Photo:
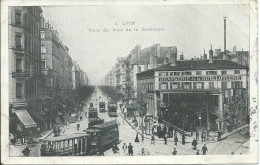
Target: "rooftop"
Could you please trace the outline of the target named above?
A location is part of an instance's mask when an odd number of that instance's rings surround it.
[[[154,69],[148,70],[137,74],[139,74],[155,71],[174,71],[193,70],[211,70],[230,69],[248,69],[248,67],[237,63],[229,60],[217,59],[212,61],[214,62],[213,63],[209,63],[209,60],[190,60],[176,61],[176,65],[175,66],[171,66],[170,63],[167,64]]]

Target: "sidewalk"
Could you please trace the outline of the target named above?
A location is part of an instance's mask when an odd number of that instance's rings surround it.
[[[225,139],[230,136],[237,132],[247,128],[248,126],[249,128],[249,125],[245,125],[241,127],[240,127],[236,129],[235,129],[231,132],[224,133],[221,137],[223,139]],[[131,120],[124,117],[122,113],[120,111],[119,114],[133,129],[135,129],[138,134],[142,135],[142,131],[139,127],[135,127]],[[210,140],[206,142],[213,143],[217,142],[217,134],[216,136],[215,132],[210,132]],[[193,136],[186,136],[186,143],[191,143],[196,136],[194,131],[194,133]],[[144,138],[147,139],[151,139],[151,135],[146,135],[144,132]],[[159,139],[158,137],[154,139],[156,140],[154,141],[164,141],[164,139],[163,138]],[[172,141],[173,143],[174,139],[175,138],[168,138],[167,141]],[[178,133],[179,134],[178,138],[180,142],[181,140],[181,135],[182,134]],[[201,140],[199,136],[199,141]],[[138,122],[138,119],[137,120]]]
[[[142,131],[139,127],[135,127],[134,124],[133,122],[132,124],[132,121],[124,117],[122,113],[119,112],[119,115],[134,129],[135,129],[138,134],[142,135]],[[186,139],[185,143],[190,143],[194,140],[192,139],[195,138],[195,134],[194,136],[186,136],[185,135]],[[147,139],[151,139],[151,135],[148,135],[144,133],[144,138]],[[158,137],[155,137],[155,141],[164,141],[164,139],[163,138],[159,139]],[[170,142],[174,142],[174,138],[167,138],[167,141]],[[181,140],[181,135],[182,134],[178,133],[178,139],[180,143]],[[138,119],[137,120],[138,122]]]

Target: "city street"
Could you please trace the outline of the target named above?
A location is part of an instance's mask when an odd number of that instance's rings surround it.
[[[135,142],[137,131],[130,126],[131,123],[129,123],[120,115],[117,117],[109,117],[107,112],[101,114],[98,110],[98,117],[105,120],[105,122],[110,121],[116,119],[119,126],[119,136],[120,144],[118,145],[119,149],[118,153],[114,154],[111,148],[104,152],[105,156],[120,156],[127,155],[127,151],[125,154],[122,148],[123,144],[129,145],[130,142],[133,146],[134,156],[142,155],[142,148],[144,148],[145,154],[146,156],[151,155],[171,155],[174,148],[177,150],[177,155],[196,155],[196,151],[194,151],[190,142],[183,145],[181,143],[181,136],[178,132],[178,137],[179,141],[177,146],[175,146],[172,138],[169,138],[167,145],[165,145],[163,139],[159,139],[155,135],[155,144],[151,144],[150,136],[146,135],[143,142],[140,133],[139,136],[139,142]],[[245,131],[233,134],[226,139],[216,142],[207,142],[203,143],[199,141],[198,144],[197,149],[201,150],[202,146],[206,143],[208,150],[207,154],[212,155],[219,154],[217,155],[226,154],[231,154],[232,151],[236,154],[248,154],[249,148],[243,146],[244,143],[248,141],[248,139],[241,136],[247,132]],[[77,130],[76,123],[71,123],[67,126],[62,127],[61,136],[73,134],[85,133],[83,132],[88,126],[88,121],[87,116],[83,115],[83,120],[79,121],[80,125],[79,131]],[[99,100],[106,103],[110,101],[107,99],[97,87],[95,92],[89,100],[84,108],[85,112],[84,113],[88,111],[89,104],[92,103],[98,108]],[[10,156],[22,156],[21,150],[22,151],[26,145],[10,145]],[[31,145],[31,150],[30,156],[40,156],[39,148],[40,144]],[[50,135],[45,138],[55,136],[52,132]],[[120,109],[118,107],[118,113],[120,113]],[[190,136],[189,139],[193,139]]]

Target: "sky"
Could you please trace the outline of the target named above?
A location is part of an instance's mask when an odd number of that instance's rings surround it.
[[[205,47],[207,55],[210,48],[210,43],[214,49],[223,49],[224,43],[223,17],[227,16],[227,50],[233,50],[233,46],[237,46],[237,50],[249,50],[249,6],[243,5],[182,5],[156,6],[150,5],[148,6],[42,6],[44,17],[48,18],[55,29],[59,31],[60,40],[69,47],[69,55],[80,65],[81,69],[85,71],[90,79],[91,84],[95,84],[99,83],[102,77],[112,69],[116,62],[117,57],[126,57],[136,45],[140,44],[142,49],[158,43],[162,46],[177,46],[178,56],[183,52],[185,60],[195,56],[199,57],[203,52]],[[160,28],[165,30],[157,31],[142,31],[143,28]],[[123,31],[113,31],[114,27],[116,29],[123,29]],[[129,22],[135,25],[124,25]],[[98,28],[101,32],[93,32],[97,30]],[[126,31],[127,28],[132,30],[132,31]],[[104,33],[104,29],[109,30]],[[134,31],[134,28],[139,30]]]

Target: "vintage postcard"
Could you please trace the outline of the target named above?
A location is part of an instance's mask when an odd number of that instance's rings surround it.
[[[106,0],[93,1],[49,0],[43,1],[1,0],[1,155],[3,164],[148,164],[219,164],[258,163],[258,72],[257,1],[251,0],[198,0],[120,1]]]

